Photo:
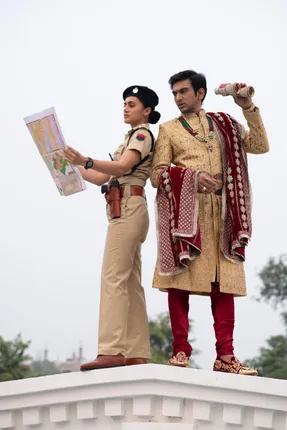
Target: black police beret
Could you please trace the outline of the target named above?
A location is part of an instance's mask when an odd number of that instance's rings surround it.
[[[127,97],[132,96],[139,98],[145,105],[145,107],[149,107],[153,108],[158,105],[159,101],[159,99],[156,93],[151,89],[145,86],[135,85],[128,87],[123,93],[123,99],[125,100]]]

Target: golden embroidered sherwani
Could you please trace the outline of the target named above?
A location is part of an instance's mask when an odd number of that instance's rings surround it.
[[[228,260],[224,257],[220,249],[221,227],[222,196],[213,194],[205,195],[198,192],[199,204],[199,222],[201,234],[202,250],[201,255],[189,263],[187,270],[179,274],[170,276],[160,276],[157,263],[154,275],[153,287],[165,290],[172,288],[187,290],[195,294],[209,294],[211,290],[211,282],[217,280],[220,284],[220,291],[238,296],[246,295],[245,277],[243,263],[235,263]],[[161,125],[155,148],[151,174],[152,186],[157,187],[160,171],[172,164],[179,167],[205,171],[212,175],[223,174],[222,166],[221,151],[217,135],[207,143],[200,141],[188,133],[177,118]],[[242,125],[241,134],[244,140],[246,153],[261,154],[268,152],[269,145],[265,129],[258,109],[253,106],[243,112],[248,124],[249,132]],[[209,127],[205,111],[201,110],[199,115],[193,114],[183,115],[194,131],[201,136],[208,136]],[[212,144],[212,150],[207,149]]]

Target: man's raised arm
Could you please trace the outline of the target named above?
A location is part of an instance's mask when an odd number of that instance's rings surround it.
[[[259,109],[253,105],[250,109],[244,110],[243,109],[243,113],[247,121],[249,131],[245,131],[244,140],[244,147],[247,153],[260,154],[265,153],[269,151],[269,144],[266,132],[260,113]]]

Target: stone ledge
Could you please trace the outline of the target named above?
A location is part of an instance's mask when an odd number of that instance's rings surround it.
[[[9,429],[20,430],[34,426],[42,430],[52,430],[60,424],[66,429],[85,424],[85,430],[91,430],[95,425],[99,429],[111,429],[128,430],[133,428],[138,430],[167,429],[184,430],[188,424],[190,430],[199,422],[202,429],[208,428],[225,429],[265,429],[287,430],[287,381],[225,374],[195,369],[186,369],[150,364],[57,375],[0,383],[0,429]]]

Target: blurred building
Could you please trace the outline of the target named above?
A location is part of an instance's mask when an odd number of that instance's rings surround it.
[[[75,353],[77,352],[73,352],[72,357],[67,359],[63,362],[57,363],[56,365],[59,370],[60,373],[64,373],[75,372],[80,370],[80,366],[86,361],[83,356],[83,349],[81,345],[78,350],[78,354]]]

